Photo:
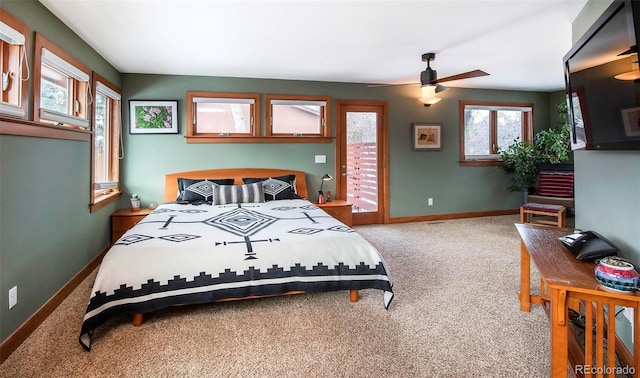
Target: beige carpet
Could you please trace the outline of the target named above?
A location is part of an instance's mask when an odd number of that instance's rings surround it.
[[[83,376],[156,377],[201,376],[246,377],[306,376],[332,377],[549,377],[549,330],[545,314],[535,306],[531,313],[520,313],[517,298],[519,287],[519,240],[514,225],[518,216],[502,216],[459,220],[355,227],[360,233],[380,250],[388,265],[394,284],[395,298],[388,312],[383,308],[382,291],[364,290],[358,303],[349,303],[348,292],[312,294],[174,308],[150,315],[142,327],[131,327],[128,317],[115,319],[95,330],[91,352],[85,352],[76,341],[95,273],[83,282],[66,300],[0,367],[1,377],[58,377]]]

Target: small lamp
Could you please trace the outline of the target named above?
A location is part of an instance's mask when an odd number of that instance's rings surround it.
[[[321,186],[319,192],[318,203],[321,204],[325,203],[325,201],[323,191],[323,185],[325,181],[328,181],[332,179],[332,176],[328,174],[324,174],[321,179]]]

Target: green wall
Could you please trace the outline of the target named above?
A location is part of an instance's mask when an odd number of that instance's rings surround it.
[[[551,94],[547,93],[451,88],[441,94],[443,101],[427,109],[417,99],[419,88],[410,86],[397,87],[369,88],[364,84],[185,76],[123,74],[123,90],[124,99],[175,99],[179,101],[180,116],[180,135],[125,135],[125,157],[123,161],[123,181],[128,192],[140,194],[144,204],[161,201],[165,174],[186,170],[227,167],[280,167],[306,171],[311,194],[318,189],[323,173],[335,174],[335,143],[277,144],[273,143],[249,144],[228,143],[222,144],[187,144],[184,137],[185,113],[185,94],[187,90],[207,91],[269,93],[316,95],[327,95],[335,99],[382,100],[389,101],[390,217],[512,209],[520,206],[521,194],[507,192],[508,177],[496,167],[459,167],[459,100],[485,100],[520,102],[533,102],[535,106],[535,124],[538,129],[549,127],[549,106]],[[411,122],[434,122],[443,124],[443,145],[441,151],[416,151],[412,149]],[[314,164],[315,154],[327,155],[327,164]],[[434,197],[434,206],[427,206],[427,197]],[[334,182],[327,182],[325,189],[334,190]],[[129,109],[125,109],[125,120]]]
[[[597,231],[615,244],[620,250],[619,255],[627,258],[634,263],[636,267],[640,266],[640,195],[640,151],[593,151],[579,150],[574,152],[575,186],[575,222],[577,228]],[[574,44],[612,2],[611,0],[589,0],[572,25],[573,40]],[[629,349],[632,350],[632,339],[631,324],[624,316],[618,316],[616,324],[617,333]]]
[[[4,340],[36,311],[103,249],[110,243],[110,214],[118,208],[116,203],[91,214],[88,209],[90,181],[90,144],[85,142],[4,135],[0,135],[0,342]],[[1,0],[0,6],[29,26],[32,32],[28,37],[32,48],[29,54],[30,72],[33,72],[33,32],[39,32],[115,84],[121,85],[119,72],[109,64],[38,2],[30,0],[13,1]],[[18,285],[18,305],[12,309],[8,309],[8,290]],[[34,85],[30,82],[30,95]],[[31,105],[28,113],[32,115]]]
[[[619,254],[631,260],[636,266],[640,266],[640,196],[640,151],[593,151],[579,150],[574,152],[575,168],[575,185],[576,227],[594,230],[605,236],[621,249]],[[573,39],[575,43],[613,1],[590,0],[573,23]]]

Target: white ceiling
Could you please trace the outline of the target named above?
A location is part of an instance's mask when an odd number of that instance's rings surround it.
[[[436,52],[436,58],[432,65],[440,78],[477,69],[487,71],[491,76],[447,82],[452,87],[553,91],[564,88],[562,58],[571,46],[571,23],[588,0],[504,0],[340,1],[318,0],[313,1],[129,0],[39,0],[45,6],[122,73],[143,73],[284,79],[362,83],[402,83],[419,82],[419,74],[427,65],[420,60],[423,53]]]

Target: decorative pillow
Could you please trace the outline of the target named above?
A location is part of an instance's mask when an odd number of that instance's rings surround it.
[[[257,182],[257,183],[241,185],[218,185],[214,187],[212,196],[213,200],[212,205],[219,205],[237,203],[265,202],[265,198],[262,183]]]
[[[303,198],[296,194],[296,179],[295,175],[287,175],[285,176],[262,178],[243,178],[243,182],[246,184],[261,182],[263,186],[264,195],[266,201],[288,199],[299,199]]]
[[[574,198],[574,176],[573,172],[564,172],[542,171],[540,173],[538,194],[542,196],[546,196],[568,198]]]
[[[211,202],[212,199],[213,187],[219,185],[233,185],[235,179],[198,179],[178,178],[178,196],[177,201],[198,202]]]

